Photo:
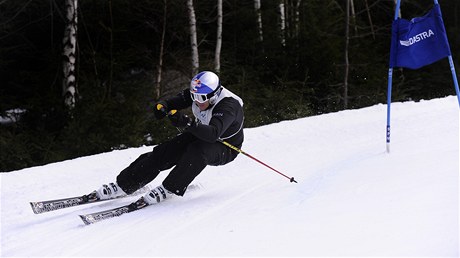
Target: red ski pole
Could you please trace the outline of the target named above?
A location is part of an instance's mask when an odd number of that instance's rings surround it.
[[[299,183],[293,178],[295,177],[290,177],[277,170],[261,161],[247,153],[240,149],[223,140],[219,140],[221,143],[234,150],[254,160],[263,165],[276,172],[282,176],[285,177],[291,181],[289,182]],[[176,110],[173,110],[169,111],[168,115],[173,115],[178,111]],[[160,110],[164,107],[160,104],[158,104],[157,107],[158,110]],[[182,131],[178,128],[179,131],[181,132]]]
[[[281,175],[291,180],[289,181],[297,183],[297,181],[293,178],[295,177],[289,177],[286,175],[277,170],[261,161],[247,153],[240,149],[232,145],[225,141],[221,141],[223,140],[219,141],[228,147],[240,153],[245,155],[263,165],[267,167]]]

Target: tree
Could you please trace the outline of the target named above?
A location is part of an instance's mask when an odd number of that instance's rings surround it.
[[[285,8],[284,0],[280,0],[279,5],[278,3],[279,17],[279,26],[280,32],[279,36],[280,38],[281,44],[284,48],[286,45],[286,40],[285,33],[286,27]]]
[[[263,34],[263,29],[262,18],[261,5],[261,1],[259,0],[254,0],[254,6],[257,19],[258,37],[258,41],[262,44],[264,39]]]
[[[349,41],[350,37],[349,33],[350,21],[350,1],[352,0],[346,0],[345,22],[345,46],[344,50],[345,64],[344,80],[343,87],[343,96],[344,106],[343,104],[344,109],[347,109],[348,105],[348,87],[349,67],[350,67],[349,60]]]
[[[199,57],[197,39],[196,20],[194,7],[193,2],[193,0],[187,0],[187,5],[189,17],[189,23],[190,35],[192,54],[191,61],[192,59],[192,74],[194,75],[198,73],[199,67]]]
[[[78,20],[77,17],[78,0],[66,0],[66,11],[67,25],[64,32],[63,45],[64,45],[63,52],[63,88],[64,102],[66,106],[71,111],[75,106],[78,92],[75,69],[76,61],[77,37]]]
[[[375,33],[374,26],[372,21],[372,17],[370,11],[369,4],[368,6],[368,2],[367,0],[363,0],[365,1],[365,5],[368,18],[370,27],[371,28],[371,32],[374,40],[375,40]]]
[[[296,41],[298,45],[298,40],[300,32],[300,8],[302,0],[297,0],[294,6],[294,4],[293,3],[294,15],[294,37],[296,40]]]
[[[286,38],[295,40],[296,48],[299,44],[300,30],[300,19],[302,0],[280,0],[278,4],[279,16],[279,25],[281,44],[284,48],[286,45]]]
[[[160,44],[160,51],[158,64],[157,69],[157,77],[155,89],[155,99],[159,99],[161,95],[161,86],[162,74],[163,62],[164,46],[165,38],[167,14],[167,1],[165,0],[163,2],[164,6],[163,13],[163,21],[162,34]]]
[[[215,54],[215,70],[218,74],[220,71],[220,59],[222,40],[222,23],[223,21],[222,0],[217,0],[217,36]]]

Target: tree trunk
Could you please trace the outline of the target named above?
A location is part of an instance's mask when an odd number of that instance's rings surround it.
[[[348,86],[349,66],[349,60],[348,56],[349,44],[349,37],[350,7],[350,0],[346,0],[346,14],[345,21],[346,25],[345,30],[345,52],[344,50],[345,58],[345,63],[344,82],[344,86],[343,90],[344,94],[343,97],[344,105],[344,109],[348,109]]]
[[[300,31],[300,5],[302,4],[302,0],[297,0],[294,7],[294,33],[295,47],[298,48],[299,48],[300,42],[299,43]]]
[[[112,0],[108,0],[109,7],[110,23],[110,27],[108,31],[110,35],[110,43],[109,47],[110,53],[110,63],[109,80],[107,85],[106,86],[106,91],[105,98],[109,100],[112,94],[113,81],[114,63],[114,56],[113,52],[114,42],[114,36],[113,38],[114,32],[113,34],[114,28],[113,19],[112,4]]]
[[[262,20],[261,5],[261,1],[259,0],[254,0],[254,5],[257,19],[258,33],[258,40],[261,44],[263,41],[263,27]]]
[[[71,110],[75,107],[76,101],[78,94],[75,69],[76,61],[77,30],[77,23],[78,25],[77,14],[78,0],[66,0],[66,11],[67,25],[64,32],[63,43],[63,89],[64,103],[67,108]]]
[[[458,28],[460,26],[459,21],[459,17],[458,19],[459,13],[459,2],[457,1],[456,0],[455,5],[454,11],[455,9],[454,16],[454,27]]]
[[[297,44],[298,44],[298,41],[300,33],[300,10],[301,0],[297,0],[296,4],[294,8],[294,33]]]
[[[371,28],[371,32],[374,40],[375,40],[375,32],[373,24],[371,15],[369,7],[368,2],[369,1],[365,0],[365,4],[368,17],[369,23]]]
[[[187,4],[189,16],[190,36],[191,41],[192,55],[191,59],[192,61],[192,76],[198,73],[199,67],[199,60],[198,47],[197,40],[196,21],[195,12],[193,2],[193,0],[187,0]]]
[[[218,74],[220,71],[220,59],[222,40],[222,29],[223,17],[222,4],[222,0],[217,0],[217,36],[215,54],[215,70]]]
[[[285,36],[286,24],[285,11],[285,7],[284,0],[280,0],[279,5],[279,14],[280,20],[279,18],[280,38],[281,44],[284,48],[286,45],[286,40]]]
[[[352,16],[351,17],[354,29],[355,35],[356,36],[358,36],[358,30],[356,20],[356,14],[354,4],[354,0],[350,0],[350,4],[351,12]]]
[[[158,64],[157,69],[157,77],[155,89],[155,99],[159,99],[161,95],[161,87],[162,73],[164,46],[165,36],[167,16],[167,0],[164,0],[163,3],[164,3],[163,18],[163,24],[161,40],[160,45],[160,51]]]

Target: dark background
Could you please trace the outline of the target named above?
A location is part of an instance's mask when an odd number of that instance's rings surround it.
[[[166,15],[165,48],[163,66],[162,97],[177,93],[181,89],[186,88],[192,75],[188,14],[185,1],[167,1],[165,14],[164,1],[140,0],[105,0],[79,1],[77,64],[78,99],[75,108],[70,111],[64,106],[62,84],[62,41],[66,23],[64,1],[50,0],[0,1],[0,113],[4,116],[13,109],[23,110],[17,122],[0,124],[0,171],[8,171],[123,148],[157,144],[177,132],[167,121],[157,121],[152,117],[151,110],[155,101],[154,90],[164,16]],[[259,43],[253,0],[223,0],[223,38],[220,77],[223,85],[242,97],[245,102],[246,128],[286,120],[344,110],[345,42],[345,0],[302,0],[299,10],[298,34],[295,33],[292,15],[286,35],[286,47],[281,46],[278,22],[278,0],[262,0],[262,13],[264,41]],[[354,0],[356,18],[350,23],[348,95],[348,109],[359,108],[386,102],[391,24],[394,16],[394,0]],[[449,65],[446,59],[418,70],[395,69],[393,79],[393,101],[429,99],[455,94]],[[200,61],[200,70],[213,70],[216,38],[216,0],[195,1]],[[459,70],[460,42],[460,4],[458,0],[445,0],[440,3],[455,65]],[[402,17],[407,19],[425,14],[434,5],[432,0],[403,0],[401,5]],[[366,8],[367,2],[372,20],[371,26]],[[296,4],[294,0],[285,0],[286,4]]]

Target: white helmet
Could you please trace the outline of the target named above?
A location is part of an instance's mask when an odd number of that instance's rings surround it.
[[[200,103],[203,103],[209,100],[210,104],[214,104],[222,89],[219,78],[215,73],[208,71],[203,71],[194,76],[190,84],[190,89],[192,100],[196,101]]]

